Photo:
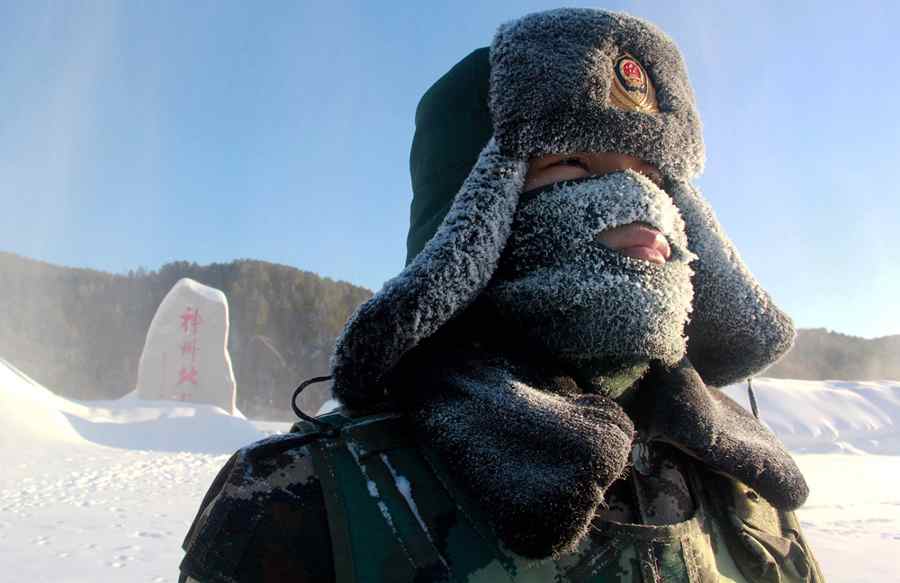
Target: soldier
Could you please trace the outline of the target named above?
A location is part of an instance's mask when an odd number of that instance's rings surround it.
[[[338,342],[332,361],[333,390],[345,407],[334,414],[296,424],[293,434],[264,440],[236,452],[212,485],[185,542],[183,581],[338,581],[817,582],[823,580],[793,513],[809,493],[795,462],[770,432],[716,388],[749,377],[784,355],[794,339],[793,325],[750,274],[691,180],[702,170],[704,154],[699,118],[680,54],[672,41],[654,26],[631,16],[588,9],[561,9],[530,15],[500,27],[490,47],[472,52],[432,86],[419,103],[411,160],[413,196],[407,267],[353,314]]]

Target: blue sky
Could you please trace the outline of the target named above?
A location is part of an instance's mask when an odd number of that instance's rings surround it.
[[[403,267],[410,196],[408,161],[415,104],[430,84],[471,49],[488,44],[498,24],[528,12],[560,6],[546,2],[146,2],[0,2],[0,249],[60,264],[120,272],[182,259],[204,263],[250,257],[286,264],[376,289]],[[900,123],[894,110],[900,90],[900,61],[894,36],[900,23],[897,3],[755,2],[608,2],[567,4],[625,10],[656,22],[682,46],[698,98],[708,150],[707,171],[698,181],[752,270],[797,323],[868,337],[900,333],[900,185]]]

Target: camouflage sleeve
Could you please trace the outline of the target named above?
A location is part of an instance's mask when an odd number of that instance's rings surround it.
[[[223,582],[262,583],[316,581],[326,583],[335,580],[328,521],[320,482],[314,471],[307,446],[294,434],[261,440],[236,452],[219,472],[206,495],[183,544],[186,554],[180,566],[182,582],[213,583]]]

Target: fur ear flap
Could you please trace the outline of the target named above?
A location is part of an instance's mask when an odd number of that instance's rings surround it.
[[[338,340],[331,362],[335,396],[351,409],[374,405],[384,399],[383,376],[400,361],[402,356],[432,334],[471,303],[483,290],[492,276],[507,240],[527,169],[527,162],[502,155],[492,138],[483,149],[474,167],[456,196],[449,212],[434,236],[416,257],[400,274],[388,281],[374,297],[360,306],[351,317]]]
[[[791,348],[795,337],[793,321],[776,306],[769,295],[756,280],[724,232],[709,204],[693,186],[686,182],[676,181],[668,185],[667,189],[682,213],[686,228],[689,248],[700,258],[693,263],[694,311],[687,329],[688,341],[688,357],[707,385],[719,387],[746,379],[773,364]]]

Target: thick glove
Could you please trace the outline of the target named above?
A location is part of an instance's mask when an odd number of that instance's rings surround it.
[[[609,484],[621,475],[628,460],[633,434],[633,424],[618,404],[604,396],[569,393],[554,384],[560,380],[544,375],[530,375],[501,358],[476,357],[454,358],[455,365],[447,365],[446,355],[438,362],[420,368],[414,381],[417,385],[414,402],[407,401],[407,409],[420,438],[452,472],[453,480],[467,493],[507,548],[527,558],[542,558],[571,551],[584,536]]]
[[[638,430],[643,439],[652,439],[668,442],[701,461],[713,470],[730,475],[753,488],[773,505],[782,510],[792,510],[802,505],[808,494],[808,487],[796,464],[775,435],[725,394],[716,389],[708,389],[688,360],[684,359],[678,366],[668,369],[655,364],[646,378],[642,380],[636,395],[637,402],[628,410],[638,422]]]

